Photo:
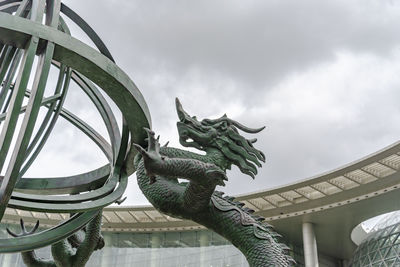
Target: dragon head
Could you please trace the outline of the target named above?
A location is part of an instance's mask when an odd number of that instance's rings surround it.
[[[211,148],[219,150],[227,160],[229,164],[235,164],[245,174],[249,175],[254,178],[257,173],[257,166],[261,167],[260,161],[265,162],[265,157],[263,153],[252,146],[258,139],[247,139],[240,134],[239,130],[249,133],[257,133],[263,130],[265,127],[254,129],[249,128],[235,121],[230,119],[225,114],[220,118],[214,120],[208,119],[204,119],[199,122],[195,116],[190,116],[182,107],[180,101],[176,97],[176,107],[179,119],[177,126],[181,145],[188,147],[193,147],[205,151]]]

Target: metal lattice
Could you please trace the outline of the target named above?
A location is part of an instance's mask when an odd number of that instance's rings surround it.
[[[150,116],[145,102],[140,92],[131,80],[116,64],[103,42],[84,20],[59,0],[2,0],[0,4],[0,115],[0,171],[5,175],[1,177],[0,198],[0,221],[7,207],[23,210],[51,213],[66,213],[75,214],[57,226],[33,235],[21,237],[17,239],[0,239],[0,253],[27,250],[48,245],[66,237],[81,228],[97,214],[98,210],[118,200],[126,189],[128,175],[133,172],[133,161],[128,142],[143,143],[145,134],[142,127],[150,127]],[[84,133],[102,150],[108,160],[107,164],[90,172],[67,177],[43,178],[30,178],[24,176],[42,149],[59,118],[65,119]],[[81,88],[95,106],[102,118],[107,130],[108,136],[104,137],[73,113],[63,107],[72,80]],[[65,16],[82,29],[97,48],[97,50],[72,37],[69,29],[64,20]],[[115,116],[101,92],[105,92],[123,113],[123,128],[119,129]],[[52,68],[58,70],[58,80],[50,96],[45,96],[44,91],[48,92],[51,85],[48,81],[49,73]],[[39,112],[45,114],[42,118],[38,116]]]
[[[352,259],[352,267],[373,266],[382,266],[386,267],[396,266],[400,266],[400,223],[397,223],[386,227],[370,234],[368,238],[358,247]],[[399,216],[397,212],[396,216]]]

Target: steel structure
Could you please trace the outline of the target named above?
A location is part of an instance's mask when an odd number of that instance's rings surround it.
[[[141,94],[133,82],[115,63],[105,45],[85,21],[59,0],[2,0],[0,4],[0,127],[0,170],[5,175],[1,177],[0,196],[0,221],[7,209],[34,212],[44,212],[48,214],[68,213],[74,215],[47,230],[28,236],[0,240],[0,253],[29,250],[49,245],[70,235],[86,224],[104,207],[120,199],[127,185],[127,176],[133,172],[133,162],[130,148],[130,142],[143,144],[145,133],[142,127],[151,127],[150,115],[146,104]],[[86,134],[102,151],[108,160],[107,164],[89,172],[69,177],[41,178],[31,178],[23,176],[39,154],[59,118],[63,118]],[[104,137],[73,113],[63,107],[72,80],[80,87],[97,109],[101,116],[108,132],[108,136]],[[67,17],[82,29],[98,49],[93,48],[72,37],[63,17]],[[106,93],[119,108],[123,116],[123,128],[119,129],[116,119],[102,93]],[[53,89],[48,81],[50,68],[58,69],[58,80]],[[51,91],[52,95],[44,97],[45,92]],[[37,116],[41,110],[45,116]]]
[[[132,81],[116,64],[103,42],[84,20],[58,0],[1,0],[0,6],[0,171],[5,175],[1,177],[0,196],[0,218],[2,222],[14,222],[22,216],[29,225],[40,219],[41,225],[51,228],[31,236],[0,240],[0,253],[34,249],[48,245],[68,236],[91,220],[98,210],[118,200],[125,190],[128,175],[134,171],[132,158],[133,154],[129,142],[143,144],[145,133],[142,129],[151,125],[150,115],[144,99]],[[400,142],[358,161],[333,171],[283,187],[239,196],[237,198],[276,226],[277,230],[290,240],[301,243],[304,226],[313,226],[312,236],[316,239],[316,249],[339,259],[349,259],[356,246],[350,239],[351,230],[361,222],[376,215],[398,209],[398,194],[400,186]],[[69,177],[31,178],[23,176],[39,154],[59,118],[65,119],[85,133],[103,152],[108,160],[107,164],[87,173]],[[142,207],[113,207],[104,209],[103,217],[104,223],[103,230],[144,232],[153,231],[178,231],[199,229],[203,227],[192,222],[165,216],[150,206]],[[108,136],[104,137],[77,116],[63,107],[71,79],[81,88],[97,108],[107,129]],[[67,17],[84,31],[98,49],[93,48],[72,37],[63,16]],[[101,92],[105,93],[116,103],[123,115],[123,128],[119,129],[117,122]],[[47,80],[51,67],[58,70],[58,80],[51,96],[43,97],[49,88]],[[45,115],[40,117],[38,112],[44,110]]]
[[[380,219],[373,228],[366,239],[359,245],[351,261],[352,266],[356,267],[367,266],[400,266],[400,250],[398,249],[400,245],[400,227],[399,218],[400,212],[398,211],[387,215]]]
[[[256,210],[255,214],[259,214],[266,217],[267,221],[275,226],[276,230],[292,242],[299,244],[303,243],[302,228],[304,223],[313,223],[318,251],[339,259],[350,259],[357,246],[351,239],[351,233],[358,224],[372,217],[391,211],[398,210],[398,197],[400,186],[400,141],[390,146],[359,160],[337,169],[290,185],[249,194],[237,196],[238,200],[245,203],[247,207]],[[153,232],[186,231],[204,229],[204,227],[187,220],[176,219],[162,214],[150,206],[136,206],[132,207],[108,207],[103,210],[103,231],[128,232]],[[11,208],[6,210],[5,222],[16,223],[21,216],[32,225],[39,218],[42,225],[53,226],[63,219],[68,218],[68,214],[30,212]]]

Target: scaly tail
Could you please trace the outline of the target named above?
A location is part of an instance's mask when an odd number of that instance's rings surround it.
[[[292,266],[296,263],[289,254],[289,247],[278,241],[281,236],[273,230],[272,226],[265,222],[263,217],[253,214],[254,210],[243,207],[244,203],[234,201],[234,198],[229,196],[222,197],[222,192],[216,191],[211,199],[212,203],[215,208],[213,214],[216,218],[213,223],[217,222],[224,227],[209,227],[232,242],[246,257],[251,267],[272,266]]]
[[[225,171],[216,165],[218,158],[211,155],[201,155],[174,148],[161,148],[153,131],[148,130],[149,143],[147,149],[135,145],[141,155],[136,158],[135,163],[137,167],[137,175],[139,187],[156,209],[170,216],[192,220],[214,231],[227,239],[245,255],[251,267],[280,266],[289,266],[294,265],[294,261],[288,254],[289,248],[278,241],[279,234],[275,233],[270,225],[260,222],[264,219],[252,214],[252,210],[243,208],[241,203],[235,202],[229,197],[222,197],[221,193],[215,192],[215,186],[224,184],[227,179]],[[189,183],[179,183],[178,178],[189,180]]]

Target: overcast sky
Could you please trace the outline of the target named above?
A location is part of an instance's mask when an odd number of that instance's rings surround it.
[[[179,97],[186,111],[200,118],[215,118],[224,114],[250,127],[268,126],[266,130],[256,136],[259,141],[254,145],[266,153],[267,161],[254,180],[235,169],[227,174],[230,180],[223,191],[235,195],[274,187],[310,177],[358,159],[397,141],[400,128],[400,29],[400,4],[394,1],[373,0],[297,1],[293,0],[281,1],[234,1],[157,1],[153,0],[131,1],[68,0],[64,2],[86,20],[100,36],[108,47],[118,65],[131,77],[146,99],[153,121],[153,128],[161,137],[162,143],[169,141],[178,147],[174,98]],[[66,123],[59,121],[59,133],[54,133],[31,172],[32,176],[44,171],[40,167],[40,161],[50,163],[48,174],[73,174],[100,166],[106,160],[92,152],[98,149],[71,127],[66,130]],[[99,118],[93,109],[82,108],[80,93],[72,90],[66,105],[96,126]],[[125,204],[147,204],[136,184],[136,176],[132,175]],[[84,38],[80,32],[74,32],[75,37]],[[66,151],[63,156],[59,155],[62,150]]]

